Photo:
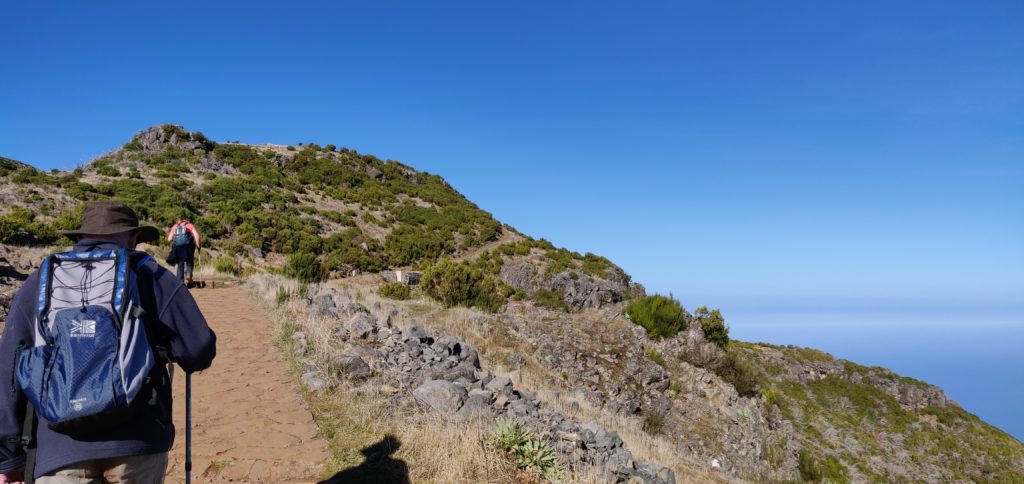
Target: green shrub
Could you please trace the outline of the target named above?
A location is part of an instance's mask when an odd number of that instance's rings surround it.
[[[847,470],[839,460],[839,459],[833,456],[828,456],[823,459],[814,455],[809,451],[803,448],[798,455],[798,467],[802,480],[813,482],[825,482],[846,483],[850,481],[847,475]]]
[[[756,368],[751,364],[742,358],[734,351],[728,351],[725,357],[721,359],[712,371],[724,380],[733,385],[737,392],[742,396],[748,396],[754,394],[758,383],[757,372]]]
[[[563,470],[560,462],[551,446],[544,441],[534,437],[517,422],[506,420],[498,423],[492,431],[492,440],[497,447],[511,457],[519,469],[533,471],[545,480],[556,482],[562,478]]]
[[[0,217],[0,243],[15,245],[51,245],[62,238],[52,226],[35,220],[36,214],[29,210],[14,206],[9,213]]]
[[[658,351],[653,348],[647,348],[645,351],[646,356],[653,362],[658,365],[662,367],[666,367],[666,362],[664,358]]]
[[[664,424],[665,418],[663,414],[655,412],[646,414],[644,419],[643,428],[644,431],[650,434],[659,434]]]
[[[381,285],[378,289],[378,294],[381,296],[393,299],[402,300],[406,300],[410,298],[411,294],[411,290],[408,285],[398,282],[394,283],[386,283]]]
[[[292,295],[290,290],[289,290],[284,287],[279,287],[277,291],[276,298],[276,304],[279,305],[286,303],[290,299]]]
[[[427,261],[432,262],[442,255],[452,251],[450,235],[445,235],[419,226],[403,225],[395,229],[385,238],[384,246],[390,265],[397,267],[411,264],[415,262]]]
[[[538,306],[553,310],[568,311],[569,309],[563,298],[562,294],[558,292],[546,289],[540,289],[533,294],[532,298]]]
[[[238,262],[234,258],[228,257],[224,257],[214,260],[214,269],[219,272],[230,274],[236,276],[240,275],[241,271],[241,268]]]
[[[704,305],[695,310],[694,317],[701,325],[706,339],[711,342],[724,349],[728,345],[729,339],[729,328],[725,325],[725,320],[720,311],[717,309],[710,311]]]
[[[97,168],[97,174],[110,177],[117,177],[121,176],[121,172],[115,167],[109,165],[105,165]]]
[[[670,399],[675,399],[681,393],[682,389],[681,384],[677,381],[672,381],[669,387],[666,391],[666,396]]]
[[[357,227],[350,227],[339,233],[335,233],[323,240],[323,250],[325,254],[324,267],[326,271],[339,271],[347,273],[350,269],[358,269],[365,272],[375,272],[385,268],[383,250],[378,242],[365,236]],[[366,249],[362,248],[365,243]]]
[[[14,173],[11,177],[12,182],[23,184],[51,185],[55,183],[55,179],[43,172],[31,167],[25,167]]]
[[[608,259],[588,252],[584,255],[583,262],[583,270],[589,275],[602,278],[608,278],[608,270],[614,267],[612,263]]]
[[[291,255],[286,266],[286,274],[302,282],[308,283],[319,282],[324,279],[324,271],[316,255],[310,253],[298,252]]]
[[[654,295],[632,300],[625,309],[626,318],[646,329],[649,337],[659,339],[673,336],[686,328],[688,316],[679,302],[670,296]]]
[[[422,290],[429,296],[437,300],[447,307],[460,306],[475,307],[488,311],[495,312],[500,309],[507,299],[499,290],[498,285],[493,276],[483,274],[480,269],[472,267],[468,262],[457,262],[446,259],[427,268],[420,283]]]
[[[133,139],[127,143],[122,148],[127,151],[137,152],[143,150],[143,146],[137,139]]]

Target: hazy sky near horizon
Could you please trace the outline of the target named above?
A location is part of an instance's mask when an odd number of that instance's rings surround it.
[[[440,174],[473,201],[523,232],[575,250],[606,255],[654,292],[672,292],[689,307],[705,304],[727,308],[890,308],[1003,312],[1024,324],[1024,28],[1024,2],[882,2],[427,2],[189,2],[171,5],[146,2],[7,2],[0,6],[0,154],[44,168],[71,168],[124,143],[136,130],[170,121],[222,141],[337,144]]]

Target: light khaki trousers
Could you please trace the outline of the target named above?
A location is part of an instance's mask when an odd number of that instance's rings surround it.
[[[36,480],[36,484],[158,484],[163,482],[168,462],[167,452],[147,455],[124,457],[80,462],[53,472]]]

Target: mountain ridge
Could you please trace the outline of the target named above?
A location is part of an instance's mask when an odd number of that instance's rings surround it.
[[[335,146],[217,143],[179,126],[163,125],[142,131],[123,146],[71,172],[45,173],[5,158],[0,161],[0,177],[5,178],[0,236],[10,246],[61,244],[57,230],[75,225],[82,201],[112,197],[128,201],[148,222],[167,227],[179,216],[191,216],[212,241],[210,255],[236,263],[245,271],[281,271],[294,276],[313,275],[309,280],[338,279],[394,268],[425,270],[422,294],[450,306],[471,306],[512,342],[503,359],[520,362],[561,388],[574,381],[573,393],[602,412],[636,420],[683,452],[734,477],[778,481],[790,479],[846,481],[937,480],[1008,481],[1024,479],[1024,445],[966,412],[936,387],[877,368],[867,368],[811,349],[732,341],[725,346],[713,344],[696,316],[684,311],[685,330],[668,338],[653,338],[622,316],[625,303],[646,294],[622,269],[603,257],[557,248],[543,239],[533,239],[498,221],[453,189],[439,176]],[[497,337],[476,335],[477,340],[503,354]]]

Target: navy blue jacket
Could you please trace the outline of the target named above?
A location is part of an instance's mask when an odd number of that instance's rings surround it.
[[[150,375],[149,398],[140,393],[131,422],[110,429],[104,436],[78,439],[51,431],[44,420],[40,419],[37,434],[37,459],[34,473],[37,477],[81,461],[165,452],[171,448],[174,437],[171,408],[171,387],[170,378],[164,365],[156,365]],[[208,326],[195,301],[181,281],[150,258],[137,271],[140,297],[151,344],[168,348],[172,360],[188,373],[209,368],[215,356],[216,336]],[[15,440],[21,436],[26,400],[15,382],[15,368],[19,346],[32,344],[39,276],[37,270],[24,283],[12,302],[0,344],[0,436],[0,473],[14,470],[24,465],[25,457]],[[84,240],[75,246],[75,251],[117,249],[117,245],[111,242]]]

